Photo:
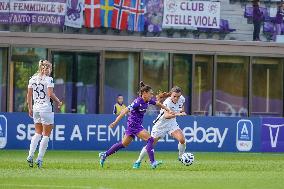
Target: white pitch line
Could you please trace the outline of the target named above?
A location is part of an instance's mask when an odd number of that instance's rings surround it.
[[[65,185],[67,186],[53,185],[29,185],[13,184],[0,184],[0,186],[13,187],[32,187],[47,188],[67,188],[82,189],[91,189],[91,186],[69,186]]]

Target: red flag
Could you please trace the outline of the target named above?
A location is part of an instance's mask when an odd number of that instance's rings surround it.
[[[100,0],[85,0],[85,27],[90,28],[94,28],[101,27],[100,14]]]
[[[128,29],[127,28],[128,17],[130,5],[130,0],[114,0],[114,6],[112,20],[111,27],[115,29],[124,30]]]

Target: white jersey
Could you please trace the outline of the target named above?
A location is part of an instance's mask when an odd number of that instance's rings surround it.
[[[167,107],[172,111],[176,113],[182,112],[181,111],[183,106],[185,102],[185,98],[182,96],[181,95],[177,103],[172,102],[171,98],[169,96],[163,103],[163,105]],[[164,116],[164,109],[161,109],[159,114],[155,120],[152,122],[156,125],[163,125],[167,123],[176,123],[176,118],[166,119]]]
[[[47,88],[50,87],[54,88],[53,78],[48,76],[44,76],[34,75],[29,81],[28,88],[32,88],[33,90],[33,112],[53,112],[52,103],[52,102],[49,96],[48,97]]]

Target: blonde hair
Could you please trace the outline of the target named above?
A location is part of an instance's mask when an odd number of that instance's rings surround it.
[[[51,67],[51,63],[47,60],[39,60],[38,65],[38,69],[36,73],[35,72],[34,76],[42,73],[42,70],[46,67]]]

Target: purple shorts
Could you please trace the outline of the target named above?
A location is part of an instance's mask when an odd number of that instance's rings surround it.
[[[141,126],[131,127],[129,125],[125,131],[125,135],[127,136],[130,136],[134,139],[137,134],[139,134],[143,129],[144,131],[144,127],[140,125]]]

